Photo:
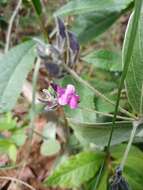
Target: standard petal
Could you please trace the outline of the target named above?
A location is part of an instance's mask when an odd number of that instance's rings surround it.
[[[75,88],[72,84],[68,84],[66,88],[65,94],[66,94],[70,95],[71,93],[71,95],[75,93]]]

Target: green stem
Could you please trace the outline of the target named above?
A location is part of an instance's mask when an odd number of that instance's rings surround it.
[[[128,144],[125,151],[124,155],[122,159],[122,161],[120,165],[121,168],[123,171],[124,167],[126,161],[131,147],[136,133],[137,127],[139,126],[140,122],[136,121],[134,121],[133,124],[133,129],[132,129]]]
[[[101,112],[96,110],[90,109],[89,108],[79,107],[80,110],[81,108],[81,110],[90,112],[101,115],[113,118],[114,115],[113,114]],[[135,120],[129,117],[125,117],[118,115],[117,114],[117,118],[120,119],[127,121],[133,121]]]
[[[82,79],[82,78],[77,75],[75,71],[71,69],[65,64],[61,65],[64,67],[67,72],[71,74],[73,78],[82,84],[90,89],[97,97],[101,97],[102,98],[107,102],[113,105],[115,105],[115,103],[109,99],[103,94],[96,89],[92,86],[86,81]],[[119,106],[119,108],[120,112],[121,112],[132,118],[136,120],[137,118],[131,113],[124,109]]]
[[[34,11],[35,10],[37,17],[39,21],[40,27],[43,34],[43,36],[46,42],[50,39],[49,38],[47,31],[44,26],[43,19],[42,15],[39,15],[37,12],[34,4],[32,0],[31,3],[33,7]]]
[[[110,146],[112,138],[116,120],[118,109],[119,108],[120,110],[120,108],[119,104],[121,91],[124,83],[124,80],[126,76],[128,69],[131,57],[134,44],[137,31],[138,26],[138,22],[140,14],[142,2],[142,0],[135,0],[135,10],[133,18],[132,26],[130,35],[128,47],[127,52],[124,63],[123,74],[122,72],[121,80],[119,86],[117,97],[117,101],[116,102],[114,115],[113,120],[113,124],[111,128],[111,132],[110,134],[108,143],[106,151],[107,155],[106,156],[107,159],[109,156],[110,150]],[[122,169],[123,168],[128,155],[129,151],[131,147],[136,130],[137,126],[135,125],[133,128],[130,139],[128,144],[127,149],[125,152],[125,154],[123,160],[121,164]],[[102,171],[103,171],[102,169],[98,176],[98,183],[96,185],[97,188],[94,188],[94,190],[96,190],[97,189],[100,182],[100,180],[102,176]]]
[[[36,88],[38,77],[40,65],[40,59],[38,58],[36,63],[35,66],[34,72],[33,75],[32,88],[33,86],[32,91],[32,100],[31,111],[30,128],[29,139],[32,139],[34,128],[34,122],[36,110],[35,99],[36,101]]]
[[[104,170],[105,166],[106,159],[105,158],[101,166],[98,174],[96,180],[93,190],[96,190],[98,188],[101,178],[102,175]]]
[[[138,22],[140,15],[141,10],[142,0],[135,0],[135,10],[134,12],[132,25],[131,30],[128,46],[127,52],[125,57],[124,64],[123,72],[121,77],[121,81],[120,82],[117,96],[117,100],[116,102],[114,114],[113,121],[112,120],[113,124],[111,130],[111,131],[107,147],[107,154],[109,154],[111,141],[112,139],[114,129],[115,125],[116,118],[119,106],[120,96],[121,92],[124,82],[128,69],[130,62],[133,49],[136,36],[138,26]]]

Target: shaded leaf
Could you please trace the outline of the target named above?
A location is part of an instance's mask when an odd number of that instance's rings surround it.
[[[59,9],[55,14],[56,15],[72,15],[86,13],[94,11],[96,12],[99,11],[116,12],[122,12],[120,11],[126,9],[126,7],[133,1],[131,0],[119,0],[121,1],[115,0],[82,0],[73,0],[71,1]]]
[[[119,53],[114,52],[107,50],[97,50],[99,51],[94,51],[90,53],[84,57],[82,58],[85,62],[89,63],[98,68],[103,69],[107,71],[122,71],[121,57]]]
[[[0,87],[0,112],[5,112],[10,110],[14,107],[18,97],[22,89],[22,86],[26,78],[28,73],[32,68],[35,59],[35,55],[33,50],[34,44],[34,42],[33,41],[30,41],[23,43],[13,48],[6,54],[0,59],[0,82],[1,80]]]
[[[102,11],[100,12],[93,12],[86,14],[78,16],[77,17],[74,22],[72,30],[76,33],[79,41],[82,44],[89,42],[107,30],[121,15],[120,13],[113,12],[113,13]]]
[[[143,47],[143,31],[142,27],[143,23],[143,13],[142,13],[139,21],[138,28],[137,32],[134,46],[133,50],[129,67],[127,75],[125,80],[128,97],[130,103],[135,112],[136,112],[139,114],[141,114],[143,110],[143,74],[142,70],[143,66],[143,53],[142,55]],[[127,29],[124,41],[123,52],[123,64],[125,59],[125,58],[128,46],[128,45],[130,34],[132,19],[131,17],[130,19]]]
[[[75,113],[68,112],[68,116],[67,114],[69,124],[74,131],[75,134],[78,140],[85,146],[89,146],[93,144],[102,147],[108,144],[106,143],[108,142],[112,124],[112,122],[100,123],[98,121],[97,116],[94,112],[90,112],[86,110],[84,110],[79,109],[74,111]],[[113,137],[111,143],[112,145],[121,143],[122,142],[126,141],[129,139],[130,133],[132,129],[132,125],[131,122],[122,121],[120,122],[116,122],[116,125],[114,130]],[[141,129],[142,131],[142,127],[141,125],[138,129],[137,134]]]
[[[44,127],[43,131],[43,135],[48,138],[51,139],[55,139],[56,137],[56,123],[52,122],[48,122]]]
[[[60,146],[59,142],[55,139],[48,139],[50,140],[46,140],[42,143],[41,147],[41,151],[40,149],[42,155],[47,156],[52,156],[56,154],[60,151]]]
[[[25,128],[19,128],[21,129],[17,129],[17,130],[12,132],[12,135],[10,139],[18,146],[22,146],[24,143],[27,137],[25,133]]]

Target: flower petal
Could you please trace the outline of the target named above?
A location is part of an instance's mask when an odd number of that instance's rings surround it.
[[[69,97],[65,94],[64,94],[58,98],[58,103],[61,105],[67,105],[69,101]]]
[[[65,93],[69,95],[71,95],[75,93],[75,88],[72,84],[68,84],[70,85],[67,85]]]
[[[78,106],[79,97],[74,95],[70,98],[70,99],[69,103],[68,103],[71,109],[76,109]]]

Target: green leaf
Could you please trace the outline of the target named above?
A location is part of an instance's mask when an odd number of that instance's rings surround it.
[[[6,54],[0,59],[0,82],[1,80],[0,89],[0,112],[5,112],[11,110],[15,105],[18,97],[22,89],[23,84],[26,78],[28,73],[32,68],[35,59],[34,46],[34,42],[32,41],[28,41],[13,48]]]
[[[109,103],[102,98],[99,97],[96,102],[96,109],[101,112],[106,113],[113,113],[115,108],[115,106]],[[112,95],[108,93],[109,94],[105,94],[106,96],[107,97],[114,102],[116,101],[116,96],[114,95]],[[123,107],[124,107],[124,106],[126,102],[126,100],[125,99],[121,99],[120,102],[120,106]]]
[[[37,14],[40,16],[42,12],[42,8],[40,0],[32,0],[32,2]]]
[[[16,161],[16,157],[17,151],[15,144],[10,140],[5,139],[1,139],[0,142],[0,154],[7,154],[10,158],[11,160]]]
[[[17,154],[17,149],[15,145],[14,144],[10,146],[8,152],[8,154],[11,160],[15,162],[16,162]]]
[[[99,77],[99,79],[94,77],[95,78],[90,78],[89,82],[93,85],[91,86],[93,86],[101,92],[104,93],[110,92],[115,89],[117,88],[117,83],[116,85],[115,81],[112,81],[108,80],[110,81],[105,80],[101,80]]]
[[[11,130],[15,128],[16,128],[17,124],[16,119],[13,119],[12,115],[9,111],[8,114],[7,112],[5,116],[2,116],[2,118],[0,118],[0,131],[7,130]]]
[[[142,70],[143,66],[143,53],[142,55],[143,49],[143,27],[142,29],[143,21],[143,13],[142,13],[140,18],[137,32],[134,46],[133,50],[129,67],[127,75],[125,80],[126,84],[127,93],[128,95],[128,99],[132,107],[136,113],[141,114],[143,111],[143,74]],[[129,39],[130,35],[131,28],[132,18],[130,18],[127,29],[124,42],[123,55],[123,63],[125,58],[128,46]]]
[[[58,153],[59,152],[61,147],[60,146],[59,142],[55,139],[48,139],[50,140],[46,140],[42,143],[41,148],[40,150],[42,155],[47,156],[52,156]]]
[[[122,12],[120,11],[126,9],[128,5],[133,1],[131,0],[119,0],[121,1],[115,0],[82,0],[72,0],[61,8],[55,13],[56,16],[63,15],[72,15],[86,13],[94,11],[95,12],[101,11],[110,12]]]
[[[45,136],[47,138],[51,139],[55,139],[56,137],[56,123],[54,122],[48,122],[44,127],[43,132],[43,136]]]
[[[98,68],[103,69],[107,71],[122,71],[121,56],[119,53],[114,52],[107,50],[97,50],[99,51],[94,51],[90,53],[84,57],[82,58],[85,62],[89,63]]]
[[[66,162],[60,165],[48,179],[46,179],[45,184],[48,186],[59,186],[65,188],[71,188],[78,187],[82,184],[90,179],[95,175],[99,168],[99,167],[103,160],[104,155],[100,153],[90,152],[83,152],[81,153],[80,153],[75,156],[70,157]]]
[[[108,168],[104,168],[103,174],[102,174],[100,182],[98,188],[98,190],[107,190],[107,186],[108,174]],[[85,184],[85,189],[87,190],[91,190],[95,189],[95,185],[98,174],[95,176],[95,177]]]
[[[133,145],[129,153],[123,174],[123,175],[129,184],[131,186],[132,190],[142,190],[143,183],[142,178],[143,180],[143,171],[142,173],[143,167],[143,161],[142,163],[143,157],[143,152],[136,147],[134,146]],[[126,145],[122,145],[115,147],[111,149],[112,157],[114,158],[113,165],[115,165],[115,167],[120,164],[122,158],[126,147]]]
[[[18,146],[22,146],[25,142],[27,137],[25,133],[25,128],[22,128],[18,129],[16,131],[12,131],[12,136],[9,138]]]
[[[111,129],[112,124],[113,126],[112,122],[100,123],[98,121],[97,116],[94,112],[94,110],[90,112],[90,111],[78,109],[74,111],[74,115],[73,113],[68,113],[68,120],[69,124],[74,131],[75,135],[82,145],[86,146],[90,146],[95,145],[101,147],[103,147],[107,145]],[[114,130],[113,137],[111,143],[112,145],[119,144],[122,142],[126,141],[129,139],[130,133],[132,129],[132,125],[131,122],[121,121],[120,122],[116,122],[116,125]],[[142,126],[141,125],[138,129],[137,133],[142,130]]]
[[[81,45],[82,44],[89,42],[107,30],[121,15],[120,13],[113,12],[100,11],[102,12],[93,12],[86,14],[81,15],[76,17],[74,24],[72,29],[76,34]]]

